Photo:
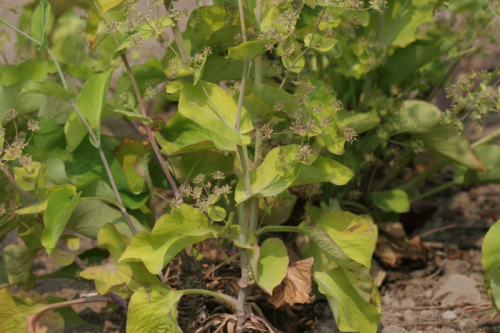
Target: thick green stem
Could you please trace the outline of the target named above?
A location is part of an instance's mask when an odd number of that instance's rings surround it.
[[[191,294],[199,294],[206,295],[212,297],[217,298],[233,306],[236,306],[237,302],[234,298],[218,292],[208,290],[200,289],[186,289],[181,291],[184,295]]]
[[[288,226],[283,226],[277,225],[279,226],[267,226],[259,229],[255,231],[255,235],[258,236],[265,233],[278,232],[288,232],[303,233],[302,229],[300,227]]]
[[[183,63],[186,63],[189,56],[185,43],[179,28],[178,25],[176,25],[172,27],[174,34],[175,39],[179,52],[181,59]]]
[[[243,107],[244,95],[246,87],[247,79],[250,63],[251,62],[247,60],[244,65],[242,78],[240,86],[240,92],[238,102],[237,112],[235,126],[236,131],[240,131],[240,125],[242,109]]]
[[[427,197],[447,189],[450,188],[455,185],[459,185],[456,182],[452,181],[449,182],[444,184],[440,186],[418,196],[412,199],[411,202],[413,202],[421,200]]]

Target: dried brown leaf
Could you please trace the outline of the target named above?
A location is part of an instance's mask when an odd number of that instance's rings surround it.
[[[314,296],[309,294],[312,292],[311,272],[314,261],[314,256],[313,257],[299,261],[298,261],[288,267],[287,275],[280,286],[275,287],[273,291],[273,295],[268,301],[277,308],[278,308],[286,304],[293,305],[297,303],[309,303],[314,300]]]
[[[225,261],[229,258],[222,247],[219,239],[215,238],[211,238],[197,244],[196,245],[196,249],[216,265],[217,265]]]

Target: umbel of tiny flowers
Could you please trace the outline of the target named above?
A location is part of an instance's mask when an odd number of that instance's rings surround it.
[[[193,181],[197,186],[187,186],[183,189],[182,194],[184,198],[190,198],[197,202],[192,206],[197,207],[198,211],[206,213],[211,206],[216,203],[221,195],[233,193],[229,185],[224,185],[220,186],[219,182],[225,178],[224,172],[217,171],[211,174],[212,178],[218,182],[215,186],[209,181],[206,182],[206,175],[200,174],[195,177]],[[175,199],[170,202],[170,207],[175,210],[181,205],[181,199]]]

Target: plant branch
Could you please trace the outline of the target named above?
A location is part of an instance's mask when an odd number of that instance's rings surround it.
[[[319,18],[317,25],[316,25],[312,35],[309,43],[307,46],[300,54],[292,63],[290,67],[292,70],[294,66],[307,51],[312,44],[313,40],[321,22],[326,9],[326,6],[324,6]],[[279,89],[282,89],[286,81],[288,76],[288,71],[285,75],[285,77],[282,82]]]
[[[404,191],[408,191],[419,183],[427,178],[436,172],[440,170],[450,163],[452,163],[448,160],[446,160],[436,164],[430,168],[421,173],[412,179],[401,186],[400,185],[400,189]]]
[[[186,289],[181,291],[184,295],[193,294],[199,294],[206,295],[212,297],[217,298],[233,306],[234,307],[236,307],[237,303],[236,299],[230,296],[217,292],[208,290],[200,289]]]
[[[74,102],[68,101],[71,106],[78,115],[82,122],[85,126],[94,143],[97,148],[109,179],[111,186],[119,204],[122,206],[124,205],[118,190],[113,176],[108,163],[101,146],[98,140],[87,121]],[[133,224],[131,219],[128,213],[124,207],[121,207],[120,209],[125,218],[134,234],[137,234],[137,230]]]
[[[167,166],[158,146],[155,138],[148,124],[145,124],[144,127],[146,131],[148,139],[152,146],[163,170],[172,189],[176,198],[179,198],[180,196],[177,186]],[[128,59],[125,54],[121,54],[121,57],[124,64],[128,73],[137,98],[140,106],[141,113],[144,117],[148,117],[147,116],[144,103],[134,75],[129,64]],[[107,19],[98,4],[93,0],[96,7],[105,23],[107,24],[109,23]],[[115,33],[112,30],[111,33],[117,47],[120,45]],[[186,60],[182,58],[183,62]],[[169,9],[167,6],[167,12]]]
[[[211,276],[210,275],[211,273],[224,266],[229,263],[234,259],[240,256],[240,253],[238,253],[230,257],[226,260],[213,268],[206,273],[205,272],[205,277]]]
[[[487,144],[494,140],[498,138],[500,138],[500,129],[498,129],[493,132],[478,140],[471,144],[471,148],[475,148],[482,145]]]

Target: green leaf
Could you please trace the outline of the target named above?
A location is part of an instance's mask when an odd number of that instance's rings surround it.
[[[156,132],[156,138],[162,149],[168,155],[177,155],[217,148],[226,151],[235,151],[236,147],[222,136],[192,121],[178,112],[168,121],[166,126],[161,130]]]
[[[216,221],[223,221],[226,216],[226,212],[224,208],[217,206],[210,206],[208,210],[208,214],[211,220]]]
[[[322,36],[318,34],[315,34],[311,44],[311,42],[312,34],[309,34],[305,36],[304,40],[304,44],[309,48],[314,49],[322,53],[328,52],[329,51],[335,46],[338,41],[337,39]]]
[[[114,224],[108,223],[99,231],[98,238],[99,245],[107,249],[111,255],[105,262],[97,266],[88,267],[84,271],[80,273],[81,277],[91,280],[95,280],[96,289],[101,294],[105,294],[114,291],[119,291],[124,286],[131,290],[136,290],[142,287],[149,288],[154,285],[163,286],[165,285],[154,275],[148,272],[143,263],[131,262],[117,262],[129,243],[129,238],[118,232]]]
[[[326,272],[313,272],[313,279],[318,283],[319,291],[326,295],[329,304],[331,308],[339,330],[345,332],[376,332],[379,324],[381,314],[380,301],[380,296],[376,288],[376,299],[375,304],[369,304],[357,294],[347,277],[344,270],[339,268]]]
[[[42,235],[41,241],[49,255],[55,248],[58,240],[68,221],[73,211],[79,203],[81,193],[75,194],[73,190],[68,187],[62,187],[51,194],[48,199],[47,208],[44,214],[45,229]]]
[[[49,23],[51,7],[49,1],[40,1],[38,5],[33,14],[31,21],[31,37],[41,43],[41,45],[35,44],[34,45],[37,50],[44,50],[47,46],[47,38],[46,31],[48,23]]]
[[[122,52],[122,51],[131,46],[131,36],[135,34],[140,34],[144,41],[151,38],[155,38],[162,33],[164,29],[172,25],[173,21],[169,18],[165,16],[162,16],[143,23],[134,29],[130,36],[127,36],[124,40],[115,51],[112,56],[112,59],[116,59]]]
[[[441,111],[434,105],[427,102],[416,100],[408,100],[403,102],[403,106],[394,116],[390,118],[390,126],[388,129],[391,135],[394,135],[402,133],[409,133],[413,134],[426,133],[432,130],[435,126],[439,125],[441,115]]]
[[[18,235],[23,241],[26,246],[40,248],[44,246],[40,243],[40,239],[44,229],[44,227],[41,223],[36,220],[31,220],[26,222],[25,222],[19,227],[18,231]]]
[[[237,110],[237,104],[224,90],[217,85],[201,81],[195,86],[186,85],[182,91],[179,103],[179,112],[186,117],[208,130],[216,133],[235,145],[238,144],[250,144],[250,138],[243,134],[250,131],[254,128],[249,115],[244,107],[241,113],[240,129],[239,133],[235,130],[235,126]],[[216,111],[207,97],[202,87],[203,84],[208,95],[219,112]]]
[[[5,247],[3,251],[3,255],[9,283],[13,285],[18,284],[24,291],[28,291],[33,287],[35,280],[33,273],[33,263],[35,258],[40,250],[40,247],[27,247],[23,245],[13,245],[13,244]]]
[[[294,186],[310,184],[320,182],[330,182],[336,185],[344,185],[348,183],[354,175],[353,171],[340,163],[332,159],[323,157],[317,159],[310,165],[305,164],[301,165],[299,174],[292,184]]]
[[[371,258],[375,249],[376,239],[370,223],[363,218],[349,212],[327,211],[317,220],[314,226],[308,226],[306,221],[299,226],[300,231],[311,238],[312,242],[307,256],[316,256],[313,271],[325,271],[340,266],[343,270],[351,284],[358,294],[366,303],[374,303],[375,292],[377,288],[375,283],[369,272],[371,264]],[[332,261],[336,264],[332,268]]]
[[[106,100],[110,84],[112,71],[106,72],[106,73],[94,75],[85,82],[79,95],[76,104],[81,113],[87,121],[92,129],[100,144],[100,123],[102,111],[106,102]],[[70,132],[66,131],[66,137],[72,137],[72,140],[81,141],[86,136],[87,131],[81,120],[78,126],[81,128],[75,128]],[[73,144],[75,149],[79,144]],[[94,145],[93,139],[91,142]],[[77,139],[74,138],[78,135]]]
[[[244,42],[237,46],[228,48],[228,59],[233,60],[249,61],[253,59],[257,56],[263,54],[266,50],[266,45],[268,41],[264,40],[260,41],[250,41]]]
[[[177,324],[177,305],[183,295],[183,291],[175,291],[157,286],[153,286],[150,290],[142,288],[133,294],[130,301],[127,319],[127,332],[135,332],[139,333],[152,332],[167,332],[178,333],[182,332]]]
[[[493,272],[500,267],[500,242],[498,241],[500,238],[500,221],[497,221],[485,235],[482,246],[482,262],[484,269],[484,281],[487,291],[490,296],[494,311],[493,315],[497,315],[500,302],[500,299],[496,297],[498,294],[498,289],[495,288],[498,286],[498,271]],[[491,284],[493,279],[493,285]]]
[[[208,238],[213,238],[217,237],[217,232],[215,227],[211,225],[209,221],[203,213],[199,212],[193,207],[183,204],[177,209],[161,217],[156,223],[151,234],[144,232],[139,232],[133,239],[121,257],[119,262],[134,261],[142,261],[150,272],[157,275],[175,256],[179,251],[187,246],[200,242]]]
[[[493,144],[488,144],[486,145],[482,145],[473,149],[475,154],[483,161],[488,171],[489,172],[484,172],[472,170],[467,170],[464,175],[464,183],[468,184],[481,183],[500,183],[500,146]]]
[[[354,114],[346,110],[342,110],[338,112],[338,125],[341,131],[347,128],[352,128],[358,135],[371,129],[378,125],[380,122],[380,118],[377,113],[376,109],[372,109],[371,111],[363,113],[356,112]]]
[[[252,192],[252,196],[247,196],[244,182],[241,178],[236,187],[235,194],[235,199],[238,204],[256,195],[267,197],[275,196],[293,185],[305,185],[318,182],[330,182],[337,185],[345,185],[352,177],[352,171],[338,162],[329,158],[318,158],[311,156],[310,166],[306,161],[299,161],[296,145],[289,145],[275,148],[269,152],[261,165],[256,169],[250,171],[250,181]],[[280,159],[280,155],[287,156]]]
[[[483,163],[474,153],[467,138],[462,134],[458,133],[456,128],[451,124],[444,125],[439,123],[441,114],[440,110],[432,104],[427,102],[414,100],[404,102],[402,107],[394,116],[390,118],[390,125],[386,128],[391,135],[402,133],[407,133],[414,134],[415,137],[423,141],[426,146],[431,149],[454,161],[471,169],[481,171],[487,171]]]
[[[410,204],[408,196],[404,190],[394,189],[380,192],[371,192],[370,196],[376,206],[385,211],[391,212],[402,213],[408,212],[410,209]]]
[[[244,106],[248,111],[254,121],[265,122],[269,120],[270,118],[280,114],[273,110],[273,106],[280,101],[285,101],[285,108],[281,115],[284,116],[284,112],[292,113],[300,107],[295,102],[294,97],[289,93],[276,87],[265,84],[260,84],[252,88],[252,93],[244,98]]]
[[[281,283],[287,274],[289,262],[288,252],[286,247],[282,240],[278,238],[269,238],[263,242],[260,248],[260,256],[256,253],[257,264],[253,271],[255,280],[262,289],[270,295],[273,293],[273,289]]]
[[[29,81],[21,90],[20,94],[40,94],[51,95],[59,97],[63,99],[70,100],[75,99],[75,94],[71,91],[67,90],[57,83],[50,81]]]
[[[377,27],[379,20],[379,16],[383,15],[383,23],[380,36],[382,43],[388,46],[404,47],[416,39],[416,30],[423,24],[432,21],[434,8],[438,1],[436,0],[389,0],[387,6],[383,14],[377,13],[371,17],[367,31],[377,31]]]
[[[13,109],[17,111],[19,116],[36,111],[38,111],[42,103],[44,96],[37,94],[32,94],[20,96],[19,94],[22,88],[26,83],[23,81],[14,85],[8,86],[0,86],[0,99],[3,103],[0,103],[0,123],[4,124],[6,123],[6,119],[5,115],[8,110]]]
[[[134,235],[122,213],[117,209],[109,206],[103,202],[97,199],[95,200],[91,200],[80,203],[73,212],[66,226],[68,229],[90,238],[97,239],[99,230],[107,223],[109,222],[115,225],[118,231],[131,239]],[[133,224],[138,231],[144,231],[146,230],[142,224],[138,222],[136,218],[130,216]]]

